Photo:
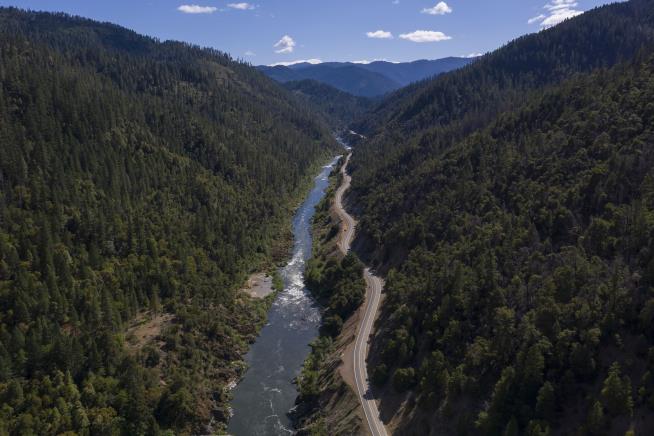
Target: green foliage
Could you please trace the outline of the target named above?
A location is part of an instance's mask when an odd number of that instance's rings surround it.
[[[283,291],[284,287],[283,279],[282,278],[278,271],[279,270],[275,270],[272,277],[272,285],[273,289],[275,292],[279,292]]]
[[[311,105],[324,117],[326,122],[335,130],[340,130],[344,128],[354,120],[362,116],[373,107],[373,100],[365,97],[355,96],[339,90],[329,85],[312,80],[304,80],[288,82],[283,84],[285,88],[293,92],[297,97]]]
[[[415,379],[416,377],[414,368],[400,368],[395,371],[392,378],[393,386],[396,391],[401,393],[411,388],[415,385],[416,380]]]
[[[545,423],[543,423],[536,421],[530,421],[527,426],[525,433],[526,436],[549,436],[550,434],[549,426]]]
[[[503,433],[503,436],[518,436],[519,434],[519,426],[517,421],[515,417],[512,417],[509,421]]]
[[[302,372],[299,379],[300,394],[304,403],[310,405],[316,402],[320,391],[319,381],[318,381],[324,360],[328,353],[333,342],[330,336],[321,336],[311,344],[311,351],[303,366]]]
[[[166,425],[171,427],[178,428],[190,420],[194,417],[194,410],[196,402],[187,388],[183,386],[174,386],[167,390],[162,397],[159,404],[159,409],[157,413],[159,420]]]
[[[352,127],[371,138],[358,146],[351,168],[357,172],[353,180],[353,189],[367,193],[373,186],[381,192],[387,188],[385,181],[393,180],[400,175],[423,174],[416,170],[427,156],[447,149],[452,143],[492,121],[498,113],[510,111],[539,89],[557,84],[578,74],[608,67],[629,59],[654,42],[654,15],[650,0],[633,0],[596,9],[545,31],[524,36],[458,70],[444,74],[435,79],[417,82],[393,93]],[[391,196],[394,191],[385,191]]]
[[[389,377],[388,368],[386,364],[382,364],[378,365],[373,368],[372,373],[371,379],[372,383],[378,386],[385,384]]]
[[[363,302],[365,295],[365,282],[363,276],[363,265],[354,253],[350,252],[341,261],[334,257],[324,258],[313,258],[308,262],[305,274],[305,281],[307,286],[326,307],[324,318],[323,333],[332,336],[337,336],[341,331],[343,320],[347,319]]]
[[[464,428],[468,433],[501,434],[507,431],[522,434],[541,434],[576,431],[586,419],[572,412],[578,403],[591,411],[605,378],[612,386],[602,398],[607,415],[627,414],[650,398],[648,380],[643,380],[642,403],[634,404],[629,380],[608,366],[615,359],[634,380],[641,380],[645,351],[654,344],[651,301],[654,285],[650,269],[654,253],[654,151],[651,146],[654,129],[654,59],[652,55],[654,20],[652,1],[636,0],[602,8],[538,34],[524,37],[464,69],[401,91],[381,104],[362,131],[372,135],[355,149],[352,200],[361,206],[362,243],[375,249],[370,255],[388,269],[383,312],[371,351],[390,375],[402,368],[417,368],[418,381],[411,390],[416,402],[439,411],[427,417],[418,413],[402,422],[400,431],[412,432],[426,421],[452,430],[445,413],[452,403],[478,418]],[[634,419],[651,419],[645,413]]]
[[[331,434],[335,432],[335,428],[326,428],[325,418],[328,413],[338,413],[340,431],[355,432],[359,427],[359,419],[348,402],[357,402],[352,392],[347,389],[337,370],[341,362],[343,341],[336,339],[341,332],[344,322],[361,304],[365,296],[365,281],[363,277],[363,265],[353,252],[341,258],[341,253],[336,248],[336,237],[339,232],[339,227],[331,218],[330,211],[336,187],[341,182],[340,167],[336,167],[330,176],[330,185],[323,200],[317,205],[312,224],[313,246],[313,256],[309,261],[305,270],[305,282],[308,288],[321,304],[323,309],[323,321],[319,337],[311,345],[311,351],[305,361],[300,375],[297,380],[299,393],[293,415],[300,434]]]
[[[602,435],[605,431],[605,420],[603,406],[599,401],[595,401],[589,410],[587,419],[586,424],[588,430],[591,435]]]
[[[555,391],[553,385],[549,381],[544,383],[538,392],[536,406],[535,410],[538,417],[547,421],[554,422],[556,407],[556,402]]]
[[[608,412],[613,416],[633,413],[633,403],[631,383],[628,377],[621,377],[621,371],[619,363],[615,362],[610,368],[607,378],[603,381],[603,387],[601,392],[604,403]]]
[[[241,357],[266,316],[263,303],[249,301],[236,291],[246,274],[270,260],[292,206],[318,164],[331,154],[336,146],[325,127],[311,118],[310,111],[257,71],[220,52],[173,42],[162,43],[119,27],[61,15],[33,13],[4,8],[0,10],[0,386],[2,430],[14,434],[152,434],[169,425],[177,433],[198,432],[213,416],[219,425],[227,419],[225,384],[237,375],[233,362]],[[147,321],[149,317],[172,315],[156,339],[142,350],[125,348],[124,332],[137,315]]]

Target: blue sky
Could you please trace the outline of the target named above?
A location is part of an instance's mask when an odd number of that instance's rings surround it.
[[[165,39],[176,39],[219,49],[255,64],[269,64],[311,59],[326,61],[358,61],[380,59],[392,61],[409,61],[417,59],[435,59],[447,56],[462,56],[490,51],[518,36],[540,30],[565,18],[610,2],[601,0],[291,0],[225,0],[20,0],[8,1],[0,0],[0,5],[37,10],[60,11],[119,24],[145,34]]]

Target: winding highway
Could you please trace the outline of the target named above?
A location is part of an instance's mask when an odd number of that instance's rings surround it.
[[[341,229],[341,234],[338,239],[337,244],[340,251],[345,255],[349,251],[350,245],[354,237],[356,223],[353,217],[348,214],[343,208],[342,199],[344,192],[350,187],[351,181],[351,176],[346,172],[346,168],[349,162],[351,156],[351,152],[347,156],[345,161],[341,168],[342,181],[341,184],[335,193],[334,206],[337,213],[341,219],[342,228]]]
[[[354,375],[357,395],[362,406],[370,433],[374,436],[387,436],[386,429],[379,416],[377,405],[371,394],[366,364],[368,342],[376,316],[380,301],[383,284],[382,280],[373,274],[370,269],[366,268],[363,272],[367,287],[367,304],[356,334],[353,359]],[[355,233],[356,221],[343,208],[342,199],[344,192],[350,187],[351,179],[346,170],[352,153],[349,153],[341,169],[342,182],[335,194],[334,207],[342,222],[342,229],[337,242],[338,247],[344,255],[348,252]]]

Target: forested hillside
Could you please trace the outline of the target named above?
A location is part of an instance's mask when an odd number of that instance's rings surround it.
[[[360,205],[360,243],[381,268],[388,270],[383,311],[371,352],[370,369],[381,399],[382,416],[401,434],[488,434],[492,435],[589,434],[650,434],[654,429],[654,317],[654,105],[654,1],[634,0],[595,10],[541,33],[522,38],[464,69],[406,89],[385,101],[367,123],[357,126],[372,135],[355,149],[352,204]]]
[[[633,57],[638,51],[654,43],[654,8],[651,0],[633,0],[598,8],[550,29],[522,37],[458,70],[444,74],[433,80],[421,82],[402,89],[387,98],[366,118],[354,126],[354,130],[372,138],[360,147],[352,163],[354,172],[358,170],[353,187],[372,186],[390,170],[399,169],[403,175],[407,168],[423,159],[423,153],[436,153],[449,146],[453,139],[458,139],[491,121],[498,113],[512,108],[523,101],[530,92],[556,84],[576,74],[610,66]],[[358,162],[366,162],[365,168]]]
[[[375,380],[398,392],[413,391],[419,412],[402,423],[403,428],[449,434],[459,429],[487,434],[538,434],[536,428],[571,431],[583,427],[588,434],[602,434],[607,425],[611,434],[623,434],[633,421],[641,432],[652,428],[654,407],[654,337],[651,330],[654,299],[654,165],[653,132],[654,57],[571,82],[530,102],[521,110],[503,115],[489,127],[461,141],[438,159],[430,160],[403,189],[404,197],[392,206],[408,210],[383,236],[383,248],[389,253],[407,253],[400,267],[388,274],[384,317],[374,347],[379,359],[374,366]]]
[[[80,434],[153,434],[168,428],[176,433],[207,432],[203,425],[214,419],[218,429],[227,417],[225,385],[239,370],[235,364],[265,318],[265,306],[235,291],[247,273],[277,257],[293,204],[311,180],[312,173],[337,148],[326,127],[316,121],[310,110],[256,70],[219,52],[174,42],[160,42],[119,27],[66,16],[0,8],[0,434],[55,434],[74,431]],[[136,324],[155,330],[148,342],[142,337],[131,338],[128,327]]]
[[[361,117],[375,105],[374,100],[364,97],[355,96],[334,88],[329,85],[312,80],[303,80],[284,83],[284,87],[292,92],[299,98],[314,107],[316,113],[322,114],[327,124],[336,131],[340,131],[351,123],[352,121]]]

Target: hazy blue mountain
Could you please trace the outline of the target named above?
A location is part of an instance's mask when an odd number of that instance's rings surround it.
[[[328,62],[319,64],[301,63],[289,66],[263,66],[257,67],[270,77],[282,83],[310,79],[324,83],[354,95],[370,97],[382,95],[400,88],[414,82],[462,67],[469,63],[474,59],[450,57],[436,60],[422,60],[406,63],[395,63],[383,61],[377,61],[367,64],[361,64],[345,62]]]
[[[475,58],[446,57],[448,58],[433,60],[417,60],[412,62],[402,63],[395,63],[383,61],[376,61],[369,64],[361,64],[360,66],[364,69],[382,74],[391,79],[399,83],[403,86],[453,70],[460,68],[470,63]]]
[[[341,64],[327,63],[318,65],[304,64],[299,64],[288,67],[282,66],[260,66],[259,69],[273,79],[283,83],[290,81],[297,81],[309,79],[324,83],[343,91],[355,95],[369,97],[385,94],[401,87],[402,85],[381,74],[365,69],[356,64],[345,63]]]
[[[301,74],[288,67],[282,66],[259,66],[257,68],[271,78],[279,82],[284,83],[291,81],[297,81],[305,79]]]

